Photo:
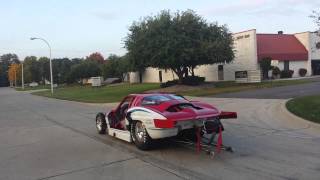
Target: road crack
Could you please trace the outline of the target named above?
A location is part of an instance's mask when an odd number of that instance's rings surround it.
[[[56,177],[62,176],[75,173],[87,170],[96,168],[101,167],[105,167],[115,164],[121,163],[135,159],[137,159],[136,157],[132,157],[130,158],[116,161],[105,163],[107,162],[100,164],[96,165],[83,168],[73,170],[62,173],[57,174],[49,176],[36,179],[37,180],[43,180],[50,179]]]

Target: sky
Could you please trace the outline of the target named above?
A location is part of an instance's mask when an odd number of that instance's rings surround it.
[[[119,0],[115,1],[107,0],[0,0],[0,54],[11,53],[16,53],[21,60],[30,55],[39,56],[48,56],[49,54],[47,46],[39,40],[31,41],[29,37],[41,37],[46,39],[50,44],[52,48],[52,57],[56,58],[69,57],[67,58],[84,57],[94,52],[100,52],[106,57],[112,54],[122,55],[126,53],[123,42],[129,31],[127,30],[133,21],[137,21],[146,16],[155,15],[164,9],[174,11],[191,9],[203,17],[209,22],[217,22],[221,25],[227,25],[231,32],[238,32],[251,29],[256,29],[258,33],[277,33],[280,29],[286,33],[292,33],[310,31],[316,30],[316,25],[309,16],[313,10],[320,11],[320,1],[316,0]]]

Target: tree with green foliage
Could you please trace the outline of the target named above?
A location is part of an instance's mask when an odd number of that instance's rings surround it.
[[[67,82],[67,78],[69,73],[71,69],[72,63],[72,61],[67,58],[57,58],[52,60],[53,68],[53,75],[54,83],[61,84],[65,83]]]
[[[319,36],[320,34],[320,11],[313,11],[311,16],[310,14],[310,16],[314,21],[318,27],[318,30],[316,31],[319,31]]]
[[[38,60],[37,62],[37,57],[33,56],[26,56],[24,60],[24,79],[26,83],[37,82],[39,83],[41,80],[41,72],[40,68]]]
[[[88,78],[97,76],[101,76],[101,71],[100,67],[98,63],[93,61],[84,61],[79,64],[73,65],[70,70],[70,72],[68,75],[67,81],[68,83],[72,83],[80,80],[80,81],[85,78]]]
[[[261,70],[262,71],[263,79],[268,79],[268,71],[272,69],[271,62],[272,58],[270,57],[267,57],[263,58],[259,61]]]
[[[121,79],[123,82],[124,78],[124,74],[128,72],[129,70],[129,63],[125,56],[119,57],[121,56],[114,55],[110,55],[107,59],[106,63],[103,65],[102,70],[102,74],[104,78],[112,78],[116,77]]]
[[[161,11],[159,15],[146,17],[141,22],[135,22],[130,26],[129,31],[130,31],[125,41],[125,46],[128,51],[128,57],[133,69],[142,72],[147,66],[164,69],[170,69],[178,76],[180,83],[183,78],[188,76],[189,72],[194,76],[194,69],[200,65],[220,63],[228,63],[232,61],[234,57],[232,36],[226,26],[220,26],[216,23],[208,23],[200,16],[193,11],[189,10],[175,13],[166,10]]]
[[[44,84],[46,79],[47,80],[50,81],[50,62],[49,58],[45,57],[40,57],[38,60],[40,74],[41,78],[41,82]]]

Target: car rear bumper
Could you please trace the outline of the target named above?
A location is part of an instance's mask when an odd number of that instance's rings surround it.
[[[147,131],[149,135],[152,139],[158,139],[170,137],[176,136],[178,134],[179,130],[178,128],[148,128]]]
[[[147,131],[149,135],[152,139],[158,139],[170,137],[177,136],[179,132],[186,129],[190,129],[196,127],[200,127],[203,125],[203,121],[194,121],[191,120],[187,121],[180,121],[175,123],[175,127],[169,128],[147,128]]]

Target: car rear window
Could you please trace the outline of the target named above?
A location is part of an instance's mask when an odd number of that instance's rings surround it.
[[[185,98],[183,96],[179,95],[167,95],[170,96],[172,99],[177,100],[185,100]]]
[[[169,99],[171,98],[161,95],[152,95],[154,96],[150,96],[144,97],[141,104],[144,105],[154,105],[159,104],[163,102],[171,100]]]
[[[184,98],[184,97],[176,95],[153,95],[145,97],[144,97],[141,104],[144,105],[154,105],[161,104],[163,102],[171,100],[183,100]]]

